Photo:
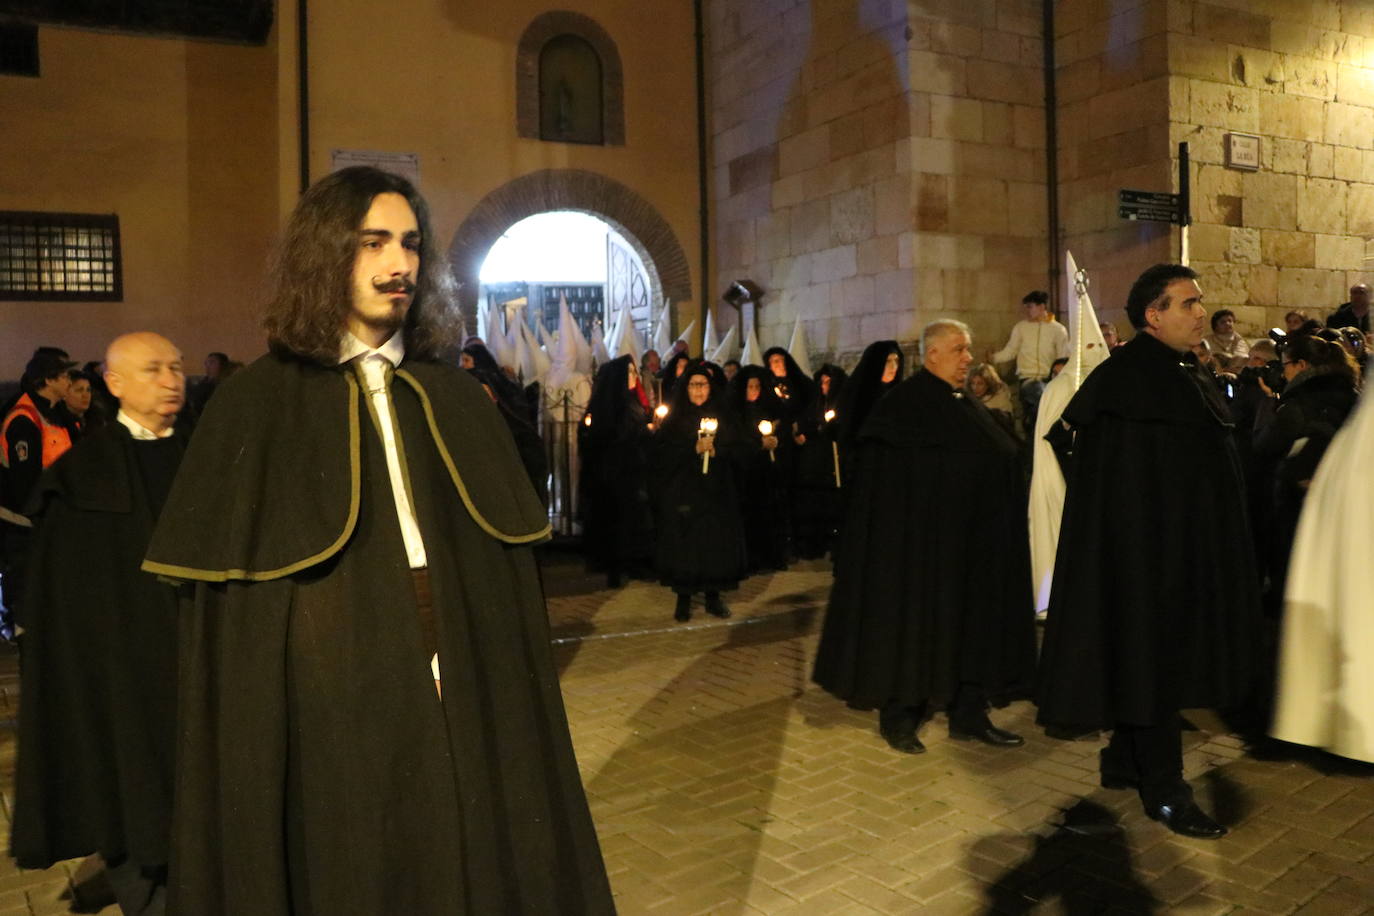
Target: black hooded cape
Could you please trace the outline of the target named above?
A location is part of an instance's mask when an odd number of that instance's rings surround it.
[[[148,867],[166,865],[172,805],[175,712],[177,599],[175,589],[139,569],[160,507],[184,449],[182,436],[136,443],[122,425],[115,423],[93,432],[51,467],[40,480],[36,501],[41,508],[31,559],[23,664],[16,794],[10,851],[22,868],[45,868],[58,861],[100,851],[109,861],[123,858]]]
[[[1254,676],[1259,625],[1259,595],[1242,482],[1227,409],[1209,380],[1199,375],[1195,357],[1177,352],[1148,334],[1140,333],[1088,376],[1062,417],[1076,431],[1042,654],[1039,691],[1040,720],[1048,724],[1108,728],[1118,723],[1152,725],[1171,721],[1180,708],[1237,706],[1248,698]]]
[[[949,704],[962,683],[979,685],[991,699],[1010,699],[1027,691],[1033,679],[1035,647],[1025,492],[1017,459],[1017,447],[976,398],[967,397],[925,370],[897,386],[875,404],[858,439],[844,525],[844,547],[837,558],[834,582],[812,678],[828,691],[858,708],[878,708],[894,700],[909,706]]]
[[[591,423],[579,426],[581,466],[579,484],[585,554],[590,569],[611,574],[644,575],[652,568],[655,532],[648,488],[648,453],[651,435],[649,427],[650,416],[634,391],[628,388],[629,371],[634,358],[624,354],[599,368],[586,413]]]
[[[500,414],[475,379],[454,366],[406,359],[389,380],[397,429],[427,556],[443,683],[442,702],[435,691],[375,417],[353,371],[269,354],[226,382],[208,408],[171,494],[143,566],[163,576],[190,581],[181,613],[177,780],[168,912],[198,916],[311,916],[315,914],[608,913],[614,909],[577,769],[549,645],[546,612],[530,545],[547,537],[549,527]]]
[[[670,413],[654,435],[650,453],[651,471],[650,481],[657,529],[656,569],[661,582],[682,593],[734,589],[746,572],[746,553],[738,496],[739,463],[745,446],[737,421],[722,388],[705,364],[694,364],[679,379]],[[702,456],[694,452],[702,418],[717,419],[716,452],[702,472]],[[691,405],[686,386],[691,376],[700,374],[712,380],[712,393],[704,405]]]
[[[794,480],[796,446],[786,424],[787,411],[772,388],[773,375],[761,366],[745,366],[730,381],[730,393],[740,425],[743,442],[738,464],[740,506],[745,535],[749,570],[786,569],[790,556],[791,517],[793,506],[790,483]],[[763,446],[759,423],[765,421],[772,424],[778,444],[771,454]],[[760,389],[758,397],[752,402],[747,399],[748,380],[758,378]]]

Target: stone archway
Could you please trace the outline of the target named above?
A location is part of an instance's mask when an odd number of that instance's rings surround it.
[[[612,225],[634,247],[649,274],[651,303],[667,298],[676,303],[693,300],[687,257],[669,224],[648,201],[630,188],[596,172],[568,169],[549,169],[533,172],[510,181],[483,197],[458,228],[448,252],[452,271],[460,285],[459,298],[465,316],[475,317],[482,262],[499,237],[511,226],[529,216],[555,210],[572,210],[590,213]]]

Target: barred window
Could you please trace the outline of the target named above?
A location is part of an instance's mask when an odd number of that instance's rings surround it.
[[[0,211],[0,300],[71,301],[122,301],[122,278],[118,216],[111,215]]]

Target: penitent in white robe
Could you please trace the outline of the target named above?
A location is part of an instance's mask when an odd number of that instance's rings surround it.
[[[1036,610],[1038,614],[1048,609],[1066,487],[1065,479],[1053,449],[1044,437],[1059,420],[1078,389],[1070,373],[1062,372],[1047,384],[1040,401],[1034,434],[1032,475],[1028,509],[1028,516],[1031,548],[1031,563]]]
[[[1370,574],[1371,545],[1374,541],[1374,427],[1374,397],[1366,396],[1356,413],[1334,439],[1313,480],[1297,530],[1286,590],[1275,719],[1271,734],[1282,740],[1322,748],[1342,756],[1374,763],[1374,594]]]

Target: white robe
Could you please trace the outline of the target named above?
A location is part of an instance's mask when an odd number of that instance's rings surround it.
[[[1044,437],[1061,417],[1077,390],[1069,372],[1062,372],[1046,385],[1039,403],[1034,434],[1032,475],[1028,511],[1031,552],[1032,583],[1037,614],[1048,608],[1066,489],[1065,479],[1053,449]]]
[[[1299,522],[1288,576],[1279,659],[1279,679],[1273,735],[1281,740],[1323,748],[1341,756],[1374,763],[1374,580],[1370,577],[1374,517],[1374,397],[1366,396],[1355,414],[1335,438],[1316,473]]]

